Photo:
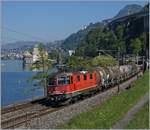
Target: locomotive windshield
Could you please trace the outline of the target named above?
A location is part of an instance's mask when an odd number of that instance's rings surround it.
[[[70,76],[62,76],[58,77],[58,85],[61,85],[70,84]]]
[[[56,85],[56,79],[54,78],[50,78],[49,81],[49,85]]]

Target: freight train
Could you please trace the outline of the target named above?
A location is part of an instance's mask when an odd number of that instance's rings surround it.
[[[104,90],[105,89],[109,87],[111,87],[120,83],[124,81],[137,74],[140,70],[138,66],[136,65],[123,65],[123,66],[103,67],[97,67],[90,70],[83,71],[67,72],[55,73],[51,75],[48,77],[47,96],[48,97],[50,101],[59,102],[65,101],[69,101],[75,98],[84,96],[84,95],[95,92]]]

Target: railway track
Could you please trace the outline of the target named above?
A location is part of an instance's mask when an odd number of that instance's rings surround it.
[[[44,115],[51,113],[55,111],[57,111],[64,108],[65,107],[67,106],[61,105],[58,107],[54,107],[48,106],[50,107],[44,107],[46,106],[42,105],[41,109],[40,109],[37,111],[31,112],[33,111],[29,112],[25,112],[22,114],[18,116],[16,116],[2,120],[1,123],[2,128],[5,129],[15,128],[23,124],[29,125],[28,124],[30,123],[31,119],[35,118],[39,118]],[[31,101],[28,105],[28,103],[23,105],[18,105],[14,110],[13,106],[12,108],[7,108],[6,110],[4,109],[2,113],[2,116],[8,112],[10,113],[11,112],[15,112],[17,110],[24,109],[24,107],[31,107],[31,108],[38,103],[45,104],[43,103],[47,101],[44,99],[41,100],[32,102],[31,104]],[[107,88],[107,89],[102,92],[102,91],[95,94],[93,95],[96,96],[98,94],[105,92],[104,91],[108,91],[108,90],[118,86],[114,86],[110,88]],[[125,82],[131,79],[132,77],[127,80],[123,82]],[[90,97],[86,97],[86,99],[91,97],[92,95]],[[76,101],[79,102],[83,100],[81,100]]]
[[[15,117],[7,119],[8,120],[4,120],[1,122],[2,128],[7,129],[14,128],[24,123],[26,123],[26,126],[28,124],[31,119],[35,118],[39,118],[39,117],[48,113],[53,112],[59,109],[51,108],[46,108],[37,112],[31,112],[23,114],[20,116]]]
[[[46,100],[46,98],[42,97],[44,98],[37,99],[33,101],[27,102],[22,103],[10,106],[2,108],[1,111],[1,113],[2,115],[8,113],[23,109],[30,107],[31,107],[36,104],[38,103],[39,104]]]

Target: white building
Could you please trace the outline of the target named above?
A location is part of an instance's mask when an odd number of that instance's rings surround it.
[[[26,64],[32,64],[33,62],[33,57],[31,53],[27,51],[25,51],[23,55],[23,62]]]
[[[69,50],[69,56],[72,56],[70,55],[75,54],[75,50]]]
[[[40,54],[39,50],[38,45],[35,45],[34,49],[33,47],[33,62],[38,61],[40,56]],[[45,51],[45,57],[48,58],[48,53],[49,52]]]
[[[33,47],[33,62],[34,62],[38,60],[40,55],[39,52],[38,45],[35,45],[34,49]]]
[[[85,25],[80,29],[83,30],[87,28],[87,26]]]

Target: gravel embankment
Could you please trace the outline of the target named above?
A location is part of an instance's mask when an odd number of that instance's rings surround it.
[[[89,110],[98,104],[99,104],[106,100],[118,92],[118,88],[117,87],[113,87],[115,88],[109,89],[109,90],[92,97],[84,100],[80,102],[74,104],[66,107],[60,110],[56,111],[52,113],[50,113],[39,118],[35,118],[28,122],[26,127],[26,125],[23,125],[18,128],[30,128],[30,129],[34,128],[34,129],[38,128],[42,129],[55,128],[59,125],[68,121],[72,118],[78,114],[79,114],[88,110]],[[130,83],[137,79],[137,77],[133,77],[133,78],[125,82],[120,85],[120,91],[126,90],[125,88],[129,86]]]

